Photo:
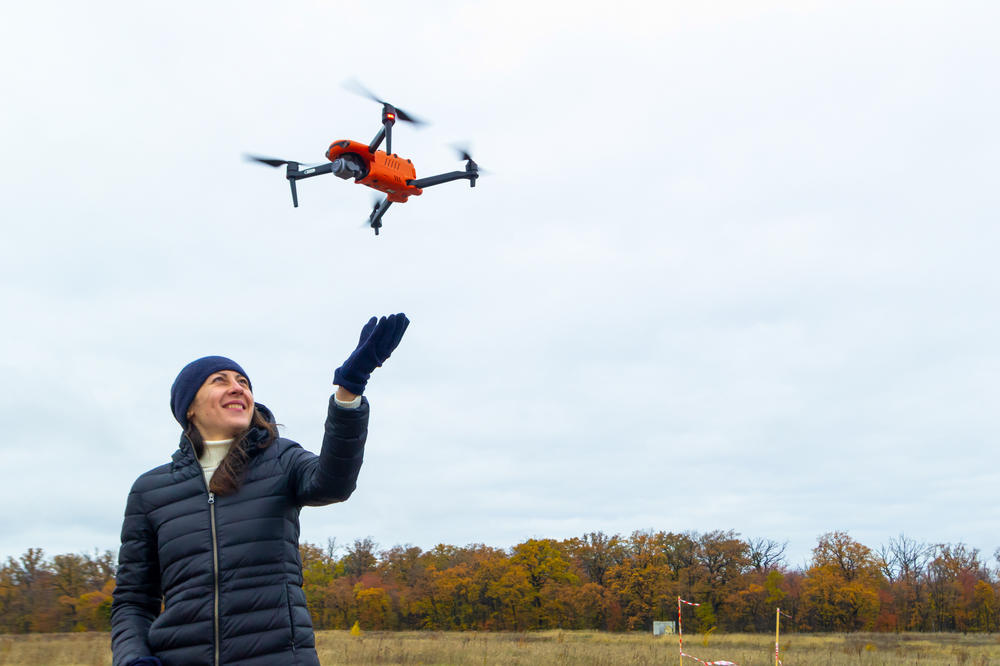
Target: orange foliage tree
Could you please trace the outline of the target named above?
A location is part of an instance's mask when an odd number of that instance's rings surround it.
[[[821,536],[813,552],[813,563],[807,571],[803,589],[802,610],[805,627],[819,631],[852,631],[873,629],[879,610],[879,589],[885,582],[873,551],[842,532],[831,532]]]
[[[381,550],[371,538],[358,539],[343,548],[331,539],[324,547],[302,543],[303,587],[316,629],[348,629],[357,621],[363,629],[503,630],[518,631],[552,628],[649,631],[654,620],[675,618],[677,595],[703,604],[684,618],[687,630],[772,631],[775,606],[791,614],[790,628],[802,631],[910,630],[995,632],[1000,630],[1000,597],[996,569],[985,565],[977,550],[958,543],[928,546],[901,536],[875,551],[839,531],[820,536],[809,565],[801,570],[784,565],[784,544],[766,538],[744,539],[732,531],[674,533],[648,530],[625,536],[593,532],[572,539],[530,539],[507,550],[474,543],[463,547],[441,544],[427,551],[409,544]],[[115,565],[113,553],[66,554],[47,559],[41,549],[32,549],[0,565],[0,633],[109,629]]]

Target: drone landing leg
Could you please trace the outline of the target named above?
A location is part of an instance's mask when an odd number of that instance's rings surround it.
[[[299,163],[295,162],[288,162],[286,173],[286,178],[289,180],[294,207],[298,207],[298,203],[296,181],[300,179],[308,178],[332,172],[333,163],[329,163],[307,168],[303,170],[299,169]]]
[[[291,192],[293,203],[293,207],[298,207],[297,190],[295,180],[298,172],[299,162],[289,161],[286,167],[286,177],[288,180],[291,188]]]

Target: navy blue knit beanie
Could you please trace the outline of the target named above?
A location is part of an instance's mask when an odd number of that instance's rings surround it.
[[[250,381],[248,375],[235,361],[221,356],[206,356],[190,363],[183,368],[176,378],[171,388],[171,398],[170,405],[175,418],[185,429],[188,425],[187,412],[198,391],[206,379],[214,373],[224,370],[232,370],[247,378],[248,384]]]

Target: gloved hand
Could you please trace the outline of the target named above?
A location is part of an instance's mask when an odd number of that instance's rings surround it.
[[[362,394],[373,370],[382,365],[399,343],[409,323],[405,314],[400,313],[377,319],[373,316],[362,329],[358,346],[341,367],[336,370],[333,383],[357,395]]]
[[[156,657],[151,656],[140,658],[129,663],[128,666],[162,666],[162,662]]]

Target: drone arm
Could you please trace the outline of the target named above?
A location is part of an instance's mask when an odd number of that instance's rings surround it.
[[[382,119],[382,127],[369,145],[369,153],[373,153],[377,150],[383,139],[386,141],[386,153],[392,154],[391,146],[392,144],[392,126],[394,125],[398,111],[391,105],[383,102]],[[399,113],[401,119],[413,121],[404,113]]]
[[[333,172],[333,163],[330,162],[313,167],[311,167],[301,170],[297,168],[293,169],[290,163],[286,175],[289,180],[297,180]]]
[[[298,162],[288,162],[286,169],[286,177],[289,181],[294,207],[298,207],[298,203],[296,183],[297,180],[333,172],[332,163],[328,163],[306,169],[300,170]]]
[[[379,235],[379,230],[382,226],[381,219],[392,203],[387,196],[383,201],[376,206],[369,218],[369,225],[375,230],[375,235]]]
[[[455,171],[437,175],[407,181],[408,185],[420,188],[424,188],[444,183],[467,178],[470,182],[470,187],[474,187],[479,174],[474,170],[468,170],[466,171]]]
[[[374,153],[378,148],[387,135],[387,130],[388,126],[383,125],[370,144],[369,143],[368,149],[369,153]]]

